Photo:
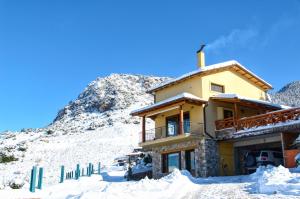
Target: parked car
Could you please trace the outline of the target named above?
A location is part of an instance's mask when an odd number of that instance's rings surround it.
[[[262,150],[259,155],[260,156],[256,157],[257,166],[265,165],[264,166],[271,164],[270,165],[276,166],[283,165],[283,156],[282,152],[267,150]]]

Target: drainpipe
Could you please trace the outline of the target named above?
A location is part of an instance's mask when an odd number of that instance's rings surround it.
[[[215,138],[207,132],[206,123],[206,109],[208,105],[208,103],[205,103],[205,105],[203,109],[203,114],[204,118],[203,116],[204,120],[204,131],[205,135],[209,136],[210,138],[215,140]]]

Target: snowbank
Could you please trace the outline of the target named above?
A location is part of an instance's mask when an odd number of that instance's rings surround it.
[[[86,199],[89,198],[100,198],[121,199],[119,198],[127,199],[142,198],[146,199],[161,198],[161,199],[166,198],[190,198],[193,194],[189,194],[196,191],[198,187],[189,180],[188,176],[182,175],[179,170],[175,170],[173,173],[161,179],[157,180],[151,180],[147,178],[137,182],[128,182],[122,183],[122,187],[120,184],[116,183],[111,184],[103,189],[92,191],[84,192],[78,195],[78,198]]]
[[[68,180],[61,184],[56,184],[41,191],[36,189],[36,193],[31,193],[27,190],[22,189],[20,190],[5,190],[0,193],[0,198],[53,198],[57,199],[64,198],[91,199],[95,198],[124,199],[133,199],[137,198],[150,199],[161,199],[170,198],[174,199],[189,198],[193,198],[193,194],[196,194],[199,187],[190,180],[188,175],[184,172],[181,173],[179,170],[175,170],[171,174],[161,179],[157,180],[148,179],[148,178],[138,181],[125,181],[122,177],[124,173],[116,171],[105,173],[101,176],[97,175],[93,175],[92,177],[83,177],[78,180]]]
[[[278,167],[274,167],[269,165],[266,167],[263,166],[258,168],[256,172],[250,176],[251,179],[257,182],[256,186],[257,190],[257,192],[267,194],[274,194],[278,193],[286,195],[299,195],[300,197],[300,175],[297,173],[291,173],[287,168],[280,166]]]
[[[106,170],[102,170],[101,176],[97,175],[93,175],[90,177],[82,177],[78,180],[68,180],[63,183],[46,187],[42,190],[36,190],[36,193],[31,193],[26,189],[13,190],[8,188],[0,191],[0,198],[10,199],[11,198],[53,198],[58,199],[62,198],[91,199],[95,198],[112,199],[133,199],[137,198],[150,199],[165,199],[169,198],[176,199],[206,199],[253,198],[264,198],[268,199],[283,198],[299,198],[300,194],[300,174],[291,172],[283,167],[260,167],[255,173],[249,176],[230,176],[203,178],[195,178],[191,176],[189,172],[185,171],[174,170],[172,173],[158,180],[150,179],[146,178],[139,181],[127,181],[123,178],[125,171],[120,171],[114,168]],[[256,185],[255,193],[251,192],[247,189],[249,185]],[[272,193],[280,193],[275,195]],[[251,194],[257,194],[256,196]]]

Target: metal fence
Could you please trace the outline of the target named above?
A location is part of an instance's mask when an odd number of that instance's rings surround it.
[[[176,136],[180,135],[179,134],[179,124],[172,125],[159,127],[151,129],[146,130],[145,133],[145,141],[151,141],[167,137]],[[190,134],[196,136],[200,136],[204,134],[204,125],[203,123],[191,122],[184,122],[183,125],[184,134]],[[142,141],[142,132],[140,132],[140,144]]]

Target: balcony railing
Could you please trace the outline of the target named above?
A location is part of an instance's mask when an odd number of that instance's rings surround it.
[[[145,141],[151,141],[160,139],[168,137],[172,137],[179,136],[179,126],[178,124],[176,125],[168,128],[167,126],[164,126],[151,129],[145,131]],[[184,123],[183,127],[184,131],[184,134],[195,135],[195,136],[200,135],[198,136],[203,135],[204,131],[204,127],[203,123],[185,122]],[[167,132],[174,132],[174,135],[167,135]],[[142,141],[142,134],[140,131],[140,144]]]
[[[216,128],[216,130],[220,130],[228,128],[236,128],[236,130],[241,130],[259,127],[261,126],[265,126],[282,122],[285,122],[291,120],[298,120],[300,117],[300,108],[290,108],[292,109],[288,109],[277,111],[275,111],[264,114],[242,118],[237,120],[232,119],[234,118],[229,118],[222,120],[218,120],[215,122]]]
[[[215,121],[216,130],[227,129],[225,128],[230,128],[234,127],[234,121],[233,117],[229,117],[231,118],[222,119],[224,120],[219,120]]]

